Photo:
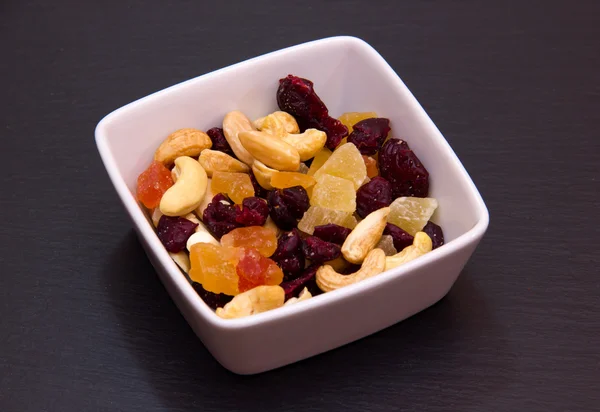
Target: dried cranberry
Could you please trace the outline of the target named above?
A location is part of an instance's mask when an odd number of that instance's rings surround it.
[[[325,132],[327,135],[326,147],[333,151],[338,146],[342,139],[348,135],[348,129],[340,120],[328,116],[321,119],[312,119],[306,122],[302,121],[298,122],[300,127],[304,130],[312,128]]]
[[[284,290],[285,294],[285,301],[293,297],[297,297],[300,292],[306,287],[313,296],[323,293],[318,287],[316,283],[316,273],[321,264],[317,263],[306,268],[302,274],[297,278],[291,281],[285,282],[280,285]]]
[[[228,198],[219,192],[211,201],[204,211],[202,220],[212,235],[218,239],[232,230],[241,226],[236,219],[237,215],[237,211],[236,207],[232,205]]]
[[[357,190],[356,197],[357,208],[356,209],[357,214],[362,218],[364,218],[372,212],[381,208],[389,206],[393,202],[392,193],[392,186],[386,179],[376,176]]]
[[[157,233],[160,240],[163,244],[168,252],[176,253],[184,249],[189,238],[194,232],[198,224],[182,217],[174,217],[163,215],[160,219],[157,226]]]
[[[413,236],[408,233],[399,227],[391,223],[387,223],[385,228],[383,234],[392,236],[395,249],[399,252],[403,250],[404,248],[413,244]]]
[[[302,249],[305,257],[314,262],[326,262],[335,259],[341,255],[341,247],[335,243],[327,242],[315,236],[310,236],[305,238],[302,245]]]
[[[296,117],[303,119],[309,119],[314,118],[319,119],[328,116],[328,109],[319,97],[314,91],[313,82],[290,74],[285,78],[279,80],[280,84],[277,93],[277,102],[280,109],[289,113]]]
[[[290,74],[286,78],[280,79],[280,83],[277,93],[277,101],[280,109],[289,113],[295,117],[301,129],[315,128],[324,131],[327,135],[327,147],[333,150],[348,133],[347,128],[338,120],[329,116],[328,109],[319,97],[314,90],[313,83],[309,80],[298,77]]]
[[[425,225],[422,231],[426,233],[430,237],[432,241],[432,249],[436,249],[444,244],[444,237],[442,229],[440,226],[430,221]]]
[[[247,197],[242,201],[242,205],[237,207],[236,222],[244,226],[263,226],[269,214],[269,208],[266,201],[258,197]]]
[[[258,182],[253,172],[251,170],[249,174],[254,190],[255,194],[254,195],[262,198],[267,199],[268,196],[270,192],[269,190],[263,188]]]
[[[347,140],[349,143],[353,143],[363,155],[373,155],[380,150],[390,130],[389,119],[385,118],[369,118],[356,123],[353,127],[353,131],[349,136]]]
[[[410,150],[407,143],[397,139],[389,139],[383,146],[379,153],[379,160],[380,174],[391,183],[392,189],[392,194],[394,198],[407,196],[424,197],[428,197],[429,183],[429,173],[412,150]]]
[[[221,151],[235,158],[235,155],[227,140],[226,139],[222,128],[215,127],[210,129],[206,133],[210,138],[212,142],[212,150],[216,150]]]
[[[218,307],[222,307],[233,299],[233,297],[222,293],[216,294],[205,289],[203,287],[200,283],[194,282],[193,281],[192,285],[194,289],[206,304],[213,309],[217,309]]]
[[[351,233],[351,229],[335,224],[327,224],[325,225],[315,226],[313,235],[327,242],[331,242],[337,244],[342,245],[347,237]]]
[[[273,220],[278,227],[283,230],[291,230],[297,226],[297,221],[303,216],[305,211],[310,207],[309,200],[306,190],[300,186],[294,186],[294,187],[272,191],[269,195],[268,200],[270,215]]]
[[[281,235],[278,239],[277,249],[270,258],[277,263],[284,273],[284,281],[292,280],[301,274],[305,267],[305,260],[302,248],[302,240],[299,232],[297,229],[293,229],[292,231]]]

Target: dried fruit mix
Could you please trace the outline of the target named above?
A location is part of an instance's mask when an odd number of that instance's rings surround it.
[[[429,173],[405,140],[393,138],[390,120],[372,112],[346,112],[336,120],[318,95],[312,81],[293,75],[280,79],[275,98],[280,110],[253,123],[240,112],[232,112],[225,116],[222,127],[213,127],[205,134],[211,139],[205,146],[244,162],[249,167],[235,170],[224,164],[210,175],[185,180],[195,182],[187,191],[202,191],[194,199],[204,197],[203,201],[184,208],[195,212],[179,216],[163,215],[160,208],[162,196],[175,186],[186,186],[176,178],[185,171],[172,172],[163,163],[155,161],[138,177],[137,198],[152,214],[158,237],[168,252],[182,254],[189,253],[189,277],[199,296],[213,309],[229,307],[237,302],[235,296],[250,291],[257,293],[255,300],[281,298],[280,293],[293,303],[348,284],[366,273],[377,274],[384,270],[383,258],[405,259],[409,252],[430,240],[429,249],[418,249],[420,254],[445,244],[442,228],[430,220],[439,203],[429,195]],[[277,170],[261,165],[242,143],[237,134],[245,131],[261,134],[263,139],[283,139],[285,154],[310,149],[310,154],[300,168]],[[364,271],[347,248],[364,246],[365,265],[376,265]],[[250,151],[260,159],[279,156],[277,147],[267,154],[257,146]],[[290,136],[308,129],[319,129],[320,139],[297,141],[311,134]],[[188,148],[178,146],[170,147],[168,138],[160,147],[189,157]],[[359,230],[371,239],[356,242]],[[174,189],[185,202],[187,198],[184,189]],[[281,286],[283,292],[273,293],[271,286]],[[255,166],[260,175],[258,181],[252,170]],[[374,223],[378,229],[364,228]],[[302,291],[310,292],[296,299]]]

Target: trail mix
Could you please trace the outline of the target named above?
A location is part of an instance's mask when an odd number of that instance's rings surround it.
[[[276,100],[280,110],[253,121],[238,110],[226,114],[221,128],[215,127],[205,132],[191,128],[176,130],[156,150],[154,160],[137,180],[137,199],[148,209],[160,240],[173,259],[189,277],[196,292],[221,318],[236,318],[250,315],[308,299],[318,294],[331,291],[376,275],[419,257],[445,243],[442,229],[430,220],[439,203],[429,196],[429,173],[405,140],[391,137],[390,121],[372,112],[351,112],[334,119],[315,91],[311,81],[291,75],[279,80]]]

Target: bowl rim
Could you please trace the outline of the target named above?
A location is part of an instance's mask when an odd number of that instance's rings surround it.
[[[291,46],[257,56],[178,83],[133,101],[111,112],[101,119],[95,129],[95,140],[101,159],[119,197],[133,221],[139,233],[146,241],[174,283],[178,287],[193,309],[197,313],[211,326],[224,330],[235,330],[273,323],[294,315],[298,316],[322,306],[332,305],[366,291],[378,288],[392,278],[407,277],[419,269],[438,259],[451,255],[477,241],[484,235],[489,225],[489,212],[482,197],[470,176],[447,141],[409,89],[383,57],[370,45],[362,39],[352,36],[332,36]],[[439,248],[432,251],[421,257],[381,274],[293,305],[285,305],[277,309],[237,319],[224,319],[217,316],[200,297],[163,246],[149,220],[122,177],[110,148],[107,130],[109,124],[119,117],[125,116],[142,102],[158,99],[201,80],[205,81],[217,75],[231,71],[254,62],[266,60],[318,45],[324,45],[337,46],[347,45],[357,47],[370,59],[376,60],[380,67],[400,88],[415,108],[425,125],[434,136],[438,146],[437,150],[445,151],[449,160],[467,186],[476,209],[477,221],[471,229]]]

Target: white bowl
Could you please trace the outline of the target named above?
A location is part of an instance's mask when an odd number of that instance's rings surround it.
[[[215,358],[226,368],[238,374],[254,374],[289,364],[352,342],[396,323],[430,306],[447,294],[487,229],[489,218],[487,209],[476,187],[447,142],[411,93],[384,59],[364,41],[351,37],[332,37],[295,46],[254,58],[178,84],[131,103],[107,115],[97,126],[95,133],[97,146],[111,180],[132,221],[143,247],[169,293],[195,332]],[[318,93],[334,117],[348,111],[372,111],[390,119],[393,136],[404,138],[430,172],[430,196],[438,198],[439,206],[433,220],[442,226],[446,240],[445,245],[415,260],[390,271],[350,286],[312,298],[304,302],[244,318],[229,320],[221,319],[202,301],[161,244],[148,217],[135,199],[136,178],[152,160],[154,151],[167,135],[179,128],[192,127],[204,130],[221,124],[225,113],[238,109],[254,119],[277,109],[275,95],[279,79],[291,73],[312,80]]]

